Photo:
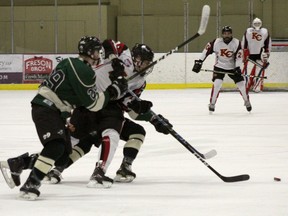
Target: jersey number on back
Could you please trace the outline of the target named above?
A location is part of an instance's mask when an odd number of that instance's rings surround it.
[[[43,83],[44,85],[48,87],[55,92],[57,89],[61,84],[64,80],[65,79],[65,75],[62,70],[53,70],[51,74],[49,75],[48,79],[46,79]]]

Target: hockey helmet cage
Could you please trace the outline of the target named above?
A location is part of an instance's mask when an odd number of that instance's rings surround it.
[[[225,32],[230,32],[232,35],[232,30],[231,26],[224,26],[222,29],[222,34]]]
[[[79,54],[83,55],[90,56],[97,50],[100,51],[102,48],[102,44],[100,40],[97,37],[93,36],[85,36],[81,38],[78,44],[78,48]]]
[[[145,61],[146,60],[152,62],[154,57],[154,53],[150,47],[145,44],[135,44],[135,46],[133,47],[131,52],[133,60],[139,56],[141,57],[141,61]]]
[[[261,19],[257,18],[255,18],[252,23],[252,26],[257,30],[259,30],[261,28],[262,24],[262,23]]]

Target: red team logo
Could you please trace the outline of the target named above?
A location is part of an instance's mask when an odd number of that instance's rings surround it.
[[[258,32],[253,32],[252,35],[252,39],[254,39],[258,41],[261,41],[262,39],[262,35],[257,33]]]
[[[233,51],[229,51],[228,49],[220,49],[220,56],[224,56],[222,57],[227,56],[225,57],[229,58],[233,56]]]

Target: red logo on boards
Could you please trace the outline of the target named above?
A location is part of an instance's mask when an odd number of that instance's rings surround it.
[[[53,64],[51,59],[45,58],[44,59],[41,55],[40,57],[34,56],[36,57],[25,60],[25,72],[28,73],[49,73],[51,72],[53,68]]]

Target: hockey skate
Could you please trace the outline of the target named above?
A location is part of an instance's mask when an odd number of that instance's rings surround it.
[[[247,100],[246,102],[245,100],[244,107],[245,105],[247,110],[249,113],[252,109],[252,108],[251,104],[249,100]]]
[[[208,106],[210,114],[211,113],[215,111],[215,104],[210,103]]]
[[[88,188],[109,188],[111,187],[113,183],[113,179],[109,178],[110,177],[105,176],[105,174],[103,170],[100,166],[96,165],[96,168],[95,168],[93,173],[90,178],[90,180],[87,185]]]
[[[31,200],[36,200],[40,195],[40,191],[38,189],[40,188],[41,184],[41,183],[33,178],[34,177],[29,176],[27,180],[21,188],[20,187],[20,192],[19,197],[20,199]]]
[[[132,182],[136,177],[136,175],[133,171],[132,173],[131,165],[130,165],[127,163],[123,162],[118,170],[117,169],[116,175],[114,179],[115,182],[119,182],[126,183]]]
[[[28,152],[24,154],[14,158],[11,158],[6,161],[1,161],[0,164],[0,168],[4,178],[7,184],[11,189],[15,187],[15,186],[19,186],[21,183],[20,179],[20,175],[22,172],[25,166],[24,158],[29,156]]]
[[[61,167],[57,167],[57,166],[55,167],[47,173],[48,174],[44,177],[43,182],[43,183],[52,184],[56,184],[60,183],[63,178],[61,174],[62,173],[64,169]]]

